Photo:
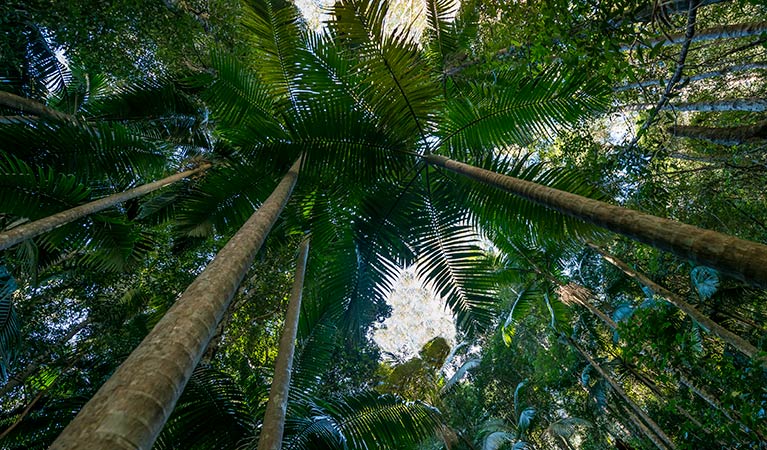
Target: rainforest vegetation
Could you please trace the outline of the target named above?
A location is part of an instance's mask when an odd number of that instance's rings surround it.
[[[554,0],[549,1],[409,0],[115,0],[7,0],[0,7],[0,449],[389,449],[412,450],[766,449],[767,435],[767,6],[761,0]],[[418,284],[428,288],[453,318],[457,337],[432,336],[415,355],[393,355],[380,349],[372,335],[391,316],[390,297],[406,268]]]

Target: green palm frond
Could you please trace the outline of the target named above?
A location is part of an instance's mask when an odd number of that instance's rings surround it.
[[[422,198],[419,215],[414,215],[411,227],[418,258],[417,273],[425,280],[433,285],[436,291],[452,309],[460,328],[470,333],[482,330],[490,324],[494,315],[494,308],[497,303],[495,292],[495,285],[490,264],[479,246],[479,236],[469,224],[467,212],[456,205],[450,184],[438,179],[427,181],[427,192]]]
[[[425,52],[433,67],[437,68],[440,73],[444,74],[448,63],[448,59],[458,51],[460,43],[458,39],[455,17],[458,12],[460,4],[457,0],[426,0],[427,27],[425,35],[426,39]]]
[[[140,80],[113,86],[109,85],[89,94],[90,96],[83,107],[84,113],[90,120],[146,121],[167,118],[180,115],[186,116],[199,114],[199,105],[187,94],[178,88],[173,81],[160,79],[162,80]]]
[[[105,180],[125,186],[142,178],[153,180],[164,170],[169,149],[163,142],[148,142],[123,124],[104,122],[89,124],[81,122],[56,123],[44,121],[39,121],[33,126],[22,124],[0,125],[0,150],[13,155],[31,164],[46,164],[60,171],[79,174],[92,180]]]
[[[491,237],[495,235],[506,236],[521,234],[539,241],[551,240],[562,245],[566,237],[590,239],[603,233],[595,227],[568,217],[542,206],[509,194],[504,193],[493,187],[462,177],[454,178],[456,192],[454,198],[462,202],[472,213],[472,223]],[[474,165],[499,173],[591,198],[603,199],[604,195],[596,189],[590,186],[577,172],[560,169],[548,169],[543,163],[530,162],[526,157],[516,161],[495,157],[486,157]]]
[[[302,63],[306,63],[303,23],[300,12],[292,2],[285,2],[278,0],[263,0],[261,1],[247,1],[244,10],[243,25],[253,45],[253,57],[257,63],[259,77],[269,89],[271,94],[285,110],[292,108],[296,112],[300,113],[300,95],[304,85],[301,80],[306,69]]]
[[[20,333],[20,323],[13,304],[12,297],[17,288],[15,280],[8,271],[5,265],[0,265],[0,380],[7,381],[9,367],[15,357],[21,338]]]
[[[199,88],[203,89],[200,95],[210,109],[213,117],[219,127],[217,131],[222,137],[231,139],[236,143],[246,146],[284,136],[284,131],[275,104],[268,87],[258,77],[236,58],[223,52],[212,52],[211,57],[211,66],[214,73],[203,72],[188,78],[185,82],[191,88]],[[251,141],[255,138],[256,142]]]
[[[250,406],[246,395],[230,376],[225,373],[206,365],[202,365],[196,368],[177,405],[155,444],[157,449],[234,449],[245,438],[249,436],[255,426],[253,419],[253,411]]]
[[[83,253],[79,260],[80,264],[101,271],[109,271],[120,272],[136,266],[151,252],[155,250],[156,243],[151,233],[142,230],[134,224],[119,218],[103,214],[91,217],[91,221],[88,231],[89,237],[86,244],[81,249]]]
[[[573,125],[593,113],[606,108],[606,88],[599,82],[589,78],[586,74],[574,73],[559,66],[552,66],[534,78],[509,70],[497,75],[493,82],[472,83],[466,97],[449,100],[445,106],[437,133],[441,150],[446,154],[460,158],[468,152],[480,155],[493,148],[502,148],[511,144],[526,145],[551,136],[555,130]]]
[[[396,140],[413,144],[426,140],[432,126],[437,99],[440,93],[416,44],[409,39],[409,28],[403,28],[388,34],[384,31],[384,18],[388,9],[388,3],[363,0],[345,0],[335,3],[328,25],[334,38],[352,52],[357,61],[355,67],[365,78],[361,81],[359,94],[373,110],[379,119],[379,126],[391,133]]]
[[[389,395],[379,395],[373,392],[362,392],[357,394],[343,397],[332,401],[314,403],[305,408],[304,419],[291,418],[286,425],[286,435],[282,446],[286,449],[317,449],[321,448],[359,450],[374,448],[395,448],[402,445],[415,444],[435,433],[440,423],[440,418],[437,410],[421,402],[407,402],[397,397]]]
[[[71,73],[65,64],[58,60],[55,49],[42,28],[31,23],[27,23],[26,34],[28,40],[26,57],[28,66],[28,87],[32,98],[43,99],[51,95],[55,95],[65,89],[71,78]]]
[[[14,156],[0,153],[0,212],[6,221],[20,219],[35,220],[66,209],[73,207],[86,201],[90,195],[89,189],[74,176],[61,173],[50,167],[40,166],[35,167]]]

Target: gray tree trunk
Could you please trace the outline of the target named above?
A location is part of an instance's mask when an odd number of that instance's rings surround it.
[[[701,30],[692,38],[692,42],[699,42],[719,39],[740,38],[753,36],[757,36],[767,31],[767,22],[759,22],[757,23],[746,23],[722,26]],[[642,43],[638,42],[621,46],[621,50],[626,51],[638,46],[647,47],[651,47],[660,44],[665,46],[670,45],[679,44],[685,41],[685,37],[684,33],[678,33],[669,35]]]
[[[632,239],[672,253],[678,256],[715,269],[751,284],[767,288],[767,245],[744,240],[663,218],[658,217],[573,194],[455,161],[440,155],[429,155],[424,158],[428,163],[502,190],[583,221],[623,235]]]
[[[571,346],[579,352],[591,365],[610,385],[615,393],[629,406],[630,410],[640,418],[642,422],[650,428],[651,433],[645,433],[659,449],[664,450],[668,448],[675,449],[676,447],[673,442],[668,436],[652,418],[634,402],[611,375],[605,370],[582,348],[570,337],[566,337]]]
[[[732,127],[705,127],[676,125],[668,128],[668,132],[674,136],[708,141],[714,143],[728,146],[758,142],[767,140],[767,121],[762,121],[752,125]]]
[[[309,249],[309,241],[307,237],[300,247],[297,262],[295,277],[287,310],[283,332],[281,336],[276,364],[258,446],[258,450],[280,450],[283,436],[290,384],[293,360],[301,306],[304,279]]]
[[[50,447],[53,450],[87,450],[150,449],[168,418],[244,276],[288,200],[296,183],[301,162],[299,158],[269,197],[230,240],[214,259],[186,290],[142,342],[90,400]]]
[[[669,104],[665,105],[662,109],[667,110],[695,112],[710,112],[739,111],[762,112],[767,111],[767,99],[757,98],[744,98],[742,99],[729,99],[706,102],[696,102]],[[654,108],[657,105],[649,103],[626,105],[622,109],[626,111],[640,111]]]
[[[726,67],[719,70],[711,71],[697,74],[686,77],[682,80],[682,84],[723,76],[727,74],[762,69],[767,69],[767,63],[750,63]],[[668,80],[659,79],[654,80],[650,80],[633,83],[629,83],[617,86],[614,89],[615,92],[621,92],[646,87],[662,85],[666,84]]]
[[[0,251],[24,241],[97,212],[107,209],[125,201],[147,194],[207,169],[212,166],[207,163],[196,168],[173,175],[160,180],[137,187],[126,191],[108,196],[52,215],[32,222],[26,223],[0,233]]]

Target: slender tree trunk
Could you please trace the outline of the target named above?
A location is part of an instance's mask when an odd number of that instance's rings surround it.
[[[762,112],[767,111],[767,99],[759,98],[745,98],[741,99],[731,99],[719,100],[708,102],[700,102],[668,104],[660,108],[663,110],[668,110],[692,112],[710,112],[739,111]],[[627,105],[622,108],[625,111],[639,111],[652,109],[657,106],[655,104],[647,103],[637,104]]]
[[[746,23],[722,26],[705,29],[698,32],[693,39],[693,42],[699,42],[719,39],[740,38],[753,36],[757,36],[767,31],[767,22],[760,22],[756,23]],[[683,33],[669,35],[642,43],[628,44],[622,46],[620,50],[624,51],[629,50],[636,46],[652,47],[658,44],[667,45],[679,44],[685,41],[685,37]]]
[[[0,106],[4,106],[19,111],[37,116],[60,121],[75,121],[74,117],[48,107],[40,102],[16,95],[8,92],[0,91]]]
[[[720,77],[730,73],[742,72],[759,69],[767,69],[767,63],[748,63],[750,64],[745,64],[726,67],[719,70],[711,71],[686,77],[680,82],[683,84],[710,78]],[[666,84],[668,80],[659,79],[654,80],[650,80],[633,83],[629,83],[617,86],[614,89],[615,92],[621,92],[646,87],[662,85]]]
[[[651,21],[657,16],[666,16],[685,13],[689,10],[691,1],[689,0],[662,0],[658,1],[652,0],[653,1],[642,2],[645,4],[631,15],[634,21],[646,23]],[[730,0],[699,0],[695,6],[699,8],[701,7],[724,2]]]
[[[176,403],[244,276],[288,200],[296,183],[301,162],[299,158],[269,197],[230,240],[206,268],[184,292],[149,334],[91,399],[51,446],[52,450],[150,449]]]
[[[600,310],[593,304],[594,296],[592,292],[583,286],[571,282],[566,284],[558,283],[558,287],[557,291],[560,298],[564,303],[569,305],[573,304],[577,304],[587,308],[590,312],[601,320],[611,328],[617,328],[617,324],[606,314]]]
[[[275,366],[274,376],[271,387],[258,446],[258,450],[280,450],[283,436],[290,384],[292,368],[302,297],[304,279],[309,249],[309,241],[306,237],[299,249],[295,277],[286,314],[285,323],[279,346],[279,351]]]
[[[674,136],[703,140],[723,145],[736,145],[767,140],[767,121],[762,121],[753,125],[730,127],[705,127],[676,125],[668,128],[668,132]]]
[[[208,162],[196,168],[179,173],[154,182],[150,183],[119,193],[108,196],[52,215],[35,221],[24,224],[6,231],[0,232],[0,251],[7,248],[92,214],[112,207],[122,202],[147,194],[212,167]]]
[[[736,278],[767,289],[767,246],[692,226],[668,219],[658,217],[573,194],[455,161],[439,155],[429,155],[425,157],[427,162],[542,205],[583,221],[623,235],[640,242],[648,244],[699,264],[711,267]]]
[[[655,293],[665,298],[671,303],[689,316],[707,330],[749,357],[756,358],[759,352],[757,348],[741,337],[723,327],[709,318],[679,296],[659,285],[640,272],[633,269],[626,263],[597,246],[592,244],[588,244],[593,248],[601,255],[604,260],[615,266],[637,282],[653,291]],[[767,368],[767,362],[764,358],[760,358],[759,361],[763,367]]]
[[[571,338],[568,335],[566,338],[570,345],[580,353],[589,363],[610,385],[614,391],[630,408],[652,431],[652,433],[646,433],[648,436],[659,449],[663,450],[667,448],[675,449],[676,448],[673,442],[662,429],[658,426],[656,422],[647,415],[628,395],[611,375],[605,370],[581,347]],[[650,436],[655,435],[655,440]]]

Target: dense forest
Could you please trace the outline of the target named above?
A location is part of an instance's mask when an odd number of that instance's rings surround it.
[[[767,6],[760,0],[567,0],[509,2],[494,0],[114,0],[5,0],[0,11],[0,449],[387,449],[414,450],[767,449]],[[413,356],[386,354],[372,337],[391,315],[392,292],[415,304],[426,299],[400,287],[404,269],[415,283],[433,292],[455,320],[455,339],[435,335]]]

